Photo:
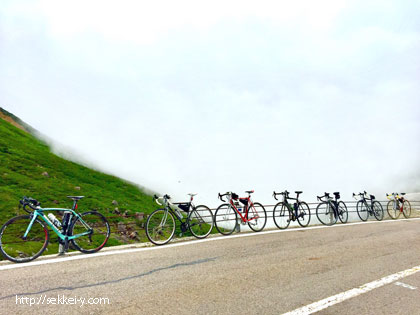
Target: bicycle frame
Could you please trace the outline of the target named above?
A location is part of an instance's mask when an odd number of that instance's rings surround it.
[[[339,217],[338,208],[338,201],[333,199],[333,198],[329,197],[327,201],[328,207],[331,207],[333,209],[334,217],[337,218]]]
[[[171,213],[181,224],[183,224],[188,220],[184,220],[183,216],[177,215],[179,214],[170,207],[171,204],[176,205],[176,203],[171,203],[168,199],[164,198],[163,199],[163,204],[159,202],[158,203],[158,199],[155,199],[155,202],[160,205],[164,207],[165,213],[160,224],[162,226],[164,226],[166,223],[168,212],[172,212]],[[189,203],[190,205],[189,209],[193,208],[194,209],[195,207],[192,202],[193,199],[192,196]]]
[[[229,204],[236,212],[240,217],[243,223],[249,222],[251,221],[259,218],[258,216],[248,219],[248,217],[249,209],[254,206],[253,202],[250,196],[249,196],[245,198],[239,198],[242,199],[246,199],[247,201],[247,203],[244,207],[245,212],[243,216],[241,213],[236,207],[233,201],[232,200],[231,196],[229,196]]]
[[[60,239],[64,241],[67,240],[72,240],[82,236],[90,234],[92,230],[88,224],[80,217],[78,213],[71,209],[59,208],[38,208],[31,214],[32,218],[29,224],[23,237],[26,238],[30,231],[36,219],[39,217],[55,232]],[[62,233],[50,220],[44,213],[44,211],[62,211],[71,212],[71,214],[78,218],[82,224],[86,227],[88,231],[74,235],[68,236]],[[69,217],[69,222],[71,219]]]
[[[361,200],[362,200],[362,201],[366,207],[368,211],[369,215],[372,215],[374,210],[373,208],[373,204],[374,200],[369,198],[367,198],[363,196]],[[370,203],[369,205],[368,201],[369,199]]]
[[[405,200],[404,197],[400,196],[398,195],[400,194],[394,194],[394,193],[392,194],[393,198],[392,199],[388,197],[391,197],[387,195],[387,199],[393,201],[393,208],[394,210],[398,209],[400,213],[403,213],[403,205]]]
[[[288,197],[285,196],[287,195],[283,195],[283,202],[286,206],[288,208],[289,214],[292,217],[297,218],[298,214],[298,207],[296,207],[294,206],[295,204],[299,204],[299,202],[298,198]],[[296,201],[292,206],[289,202],[288,200],[294,200]],[[295,221],[295,219],[292,220]]]

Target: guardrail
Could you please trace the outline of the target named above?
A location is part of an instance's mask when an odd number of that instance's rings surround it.
[[[111,229],[111,236],[124,242],[129,243],[141,242],[143,237],[147,240],[146,236],[139,237],[142,233],[139,231],[144,231],[145,223],[147,219],[147,214],[143,214],[143,220],[138,220],[138,214],[122,214],[120,215],[116,215],[106,216],[109,222]],[[311,202],[307,203],[310,209],[311,220],[310,225],[317,225],[322,224],[317,220],[315,211],[320,202]],[[411,205],[411,217],[420,217],[420,201],[409,201]],[[267,215],[267,222],[273,222],[273,211],[276,204],[272,204],[264,205]],[[349,213],[357,213],[356,207],[357,201],[345,201]],[[384,219],[388,219],[393,220],[388,216],[387,209],[388,200],[378,200],[381,204],[384,210]],[[356,214],[351,220],[349,217],[349,222],[361,221]],[[125,222],[118,219],[128,219],[133,218],[133,222]],[[213,215],[217,208],[211,208]],[[373,216],[367,220],[376,220]],[[274,223],[272,225],[274,229]],[[288,228],[294,228],[292,226]],[[401,220],[402,215],[400,217]]]

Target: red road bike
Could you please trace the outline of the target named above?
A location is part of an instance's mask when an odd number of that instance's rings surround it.
[[[217,208],[214,216],[216,229],[223,235],[229,235],[238,227],[238,217],[239,215],[240,221],[243,225],[247,224],[253,231],[258,232],[263,230],[267,221],[266,209],[259,203],[254,203],[251,198],[251,194],[255,191],[246,191],[249,197],[241,198],[236,194],[232,192],[228,192],[224,194],[219,194],[218,196],[221,201],[226,202],[222,197],[227,196],[227,203],[224,203]]]

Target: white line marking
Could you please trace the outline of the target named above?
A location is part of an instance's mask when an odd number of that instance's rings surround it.
[[[397,282],[394,284],[408,289],[415,290],[418,288],[401,282]]]
[[[335,295],[319,301],[297,309],[290,312],[285,313],[282,315],[296,315],[311,314],[319,311],[346,300],[368,292],[372,290],[383,286],[391,283],[402,278],[412,275],[420,271],[420,265],[409,269],[405,270],[382,278],[378,280],[365,284],[357,288],[352,289]]]
[[[291,232],[312,230],[328,228],[333,228],[346,227],[355,225],[366,224],[393,223],[408,221],[420,220],[420,218],[413,218],[411,219],[390,220],[384,221],[375,221],[359,222],[328,226],[321,225],[319,226],[312,226],[304,228],[297,228],[282,230],[276,230],[264,231],[256,233],[237,234],[233,235],[208,238],[205,239],[183,242],[161,246],[156,246],[143,248],[139,248],[120,250],[101,252],[76,256],[65,257],[48,259],[23,263],[12,263],[4,266],[0,266],[0,270],[6,270],[40,265],[70,261],[75,260],[86,259],[104,256],[122,254],[146,251],[155,250],[162,250],[175,247],[191,245],[207,242],[225,240],[234,238],[249,237],[278,233],[284,233]]]

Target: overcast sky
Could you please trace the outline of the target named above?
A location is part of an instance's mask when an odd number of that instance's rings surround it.
[[[382,197],[385,192],[420,190],[420,123],[420,1],[341,1],[200,1],[3,1],[0,7],[0,106],[12,112],[53,140],[56,152],[72,152],[73,158],[156,191],[171,194],[182,200],[187,192],[198,192],[197,200],[217,206],[217,192],[256,190],[255,199],[270,203],[272,190],[304,190],[302,198],[310,201],[325,191],[340,191],[347,201],[352,192],[368,190]]]

